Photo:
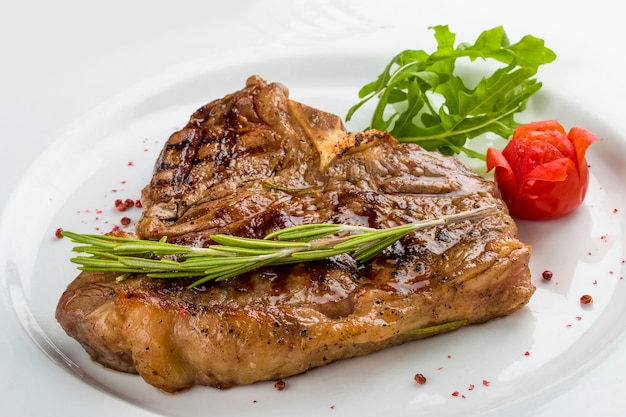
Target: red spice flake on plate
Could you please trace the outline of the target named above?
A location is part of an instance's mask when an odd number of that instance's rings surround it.
[[[591,295],[587,294],[585,294],[580,297],[580,303],[586,305],[592,304],[593,303],[593,299]]]
[[[133,161],[129,161],[127,165],[130,167],[134,166],[134,162]]]
[[[482,384],[487,387],[488,386],[490,386],[491,382],[487,380],[484,380],[483,379]]]
[[[474,390],[475,386],[474,384],[469,384],[468,389],[468,391],[470,391]]]
[[[126,204],[120,199],[116,199],[114,203],[116,210],[122,212],[126,210],[127,208]]]
[[[285,389],[286,385],[286,384],[283,380],[279,380],[274,383],[274,388],[279,391],[283,391]]]
[[[542,278],[547,281],[551,280],[553,276],[553,275],[552,271],[548,270],[544,270],[542,274]]]
[[[457,397],[461,394],[457,391],[454,391],[451,395],[455,397]]]
[[[416,375],[415,373],[414,380],[415,380],[417,384],[422,385],[426,383],[427,379],[423,374],[419,373],[417,373]]]
[[[134,204],[135,207],[138,208],[142,208],[142,205],[141,200],[137,199]]]
[[[127,226],[131,223],[131,219],[128,217],[122,217],[120,221],[123,226]]]
[[[525,351],[527,352],[524,352],[524,356],[530,356],[530,352],[529,351]]]

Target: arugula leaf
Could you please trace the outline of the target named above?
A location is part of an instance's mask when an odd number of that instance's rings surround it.
[[[524,110],[529,98],[541,88],[541,83],[534,78],[539,66],[556,60],[556,53],[544,46],[544,41],[531,35],[524,36],[516,45],[510,43],[502,26],[482,32],[473,45],[461,43],[454,47],[456,36],[447,26],[440,25],[433,28],[438,47],[431,55],[422,50],[406,50],[395,56],[376,79],[362,87],[359,93],[360,101],[348,110],[346,122],[368,101],[377,98],[378,102],[371,117],[370,128],[387,131],[401,142],[417,143],[428,150],[435,150],[447,155],[463,153],[472,158],[485,159],[485,155],[464,146],[467,140],[489,132],[508,139],[519,124],[515,120],[514,115]],[[483,77],[471,88],[455,70],[458,58],[465,58],[472,62],[478,60],[491,61],[501,65],[491,75]]]

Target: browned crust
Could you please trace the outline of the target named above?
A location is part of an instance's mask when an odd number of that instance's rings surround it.
[[[486,181],[455,159],[424,151],[419,146],[401,144],[384,132],[347,133],[337,117],[289,100],[287,88],[252,77],[241,91],[202,107],[192,116],[187,126],[171,136],[155,165],[154,177],[143,193],[144,213],[137,225],[138,236],[149,240],[166,236],[172,242],[193,245],[209,245],[211,233],[225,233],[259,238],[279,228],[302,223],[345,223],[384,228],[487,206],[498,207],[498,212],[485,218],[417,231],[393,245],[364,266],[345,256],[304,264],[262,269],[240,277],[191,290],[183,280],[153,280],[140,274],[117,283],[115,274],[83,272],[70,284],[60,299],[55,316],[66,332],[80,343],[95,361],[116,370],[138,373],[149,383],[167,392],[177,392],[197,384],[224,387],[286,377],[344,358],[367,354],[384,348],[510,314],[527,304],[534,291],[528,267],[531,248],[517,239],[517,228],[491,182]],[[288,192],[266,188],[267,181],[304,193]],[[414,334],[410,331],[445,324],[435,331]]]

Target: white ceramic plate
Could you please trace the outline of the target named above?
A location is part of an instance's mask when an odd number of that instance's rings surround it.
[[[164,141],[200,105],[242,87],[248,74],[256,74],[288,85],[293,99],[343,116],[354,100],[359,87],[381,71],[388,54],[340,54],[287,55],[288,56],[185,67],[115,98],[84,118],[36,161],[7,206],[6,232],[2,237],[6,249],[6,295],[32,340],[50,359],[104,395],[120,398],[146,411],[165,416],[291,416],[318,416],[511,415],[526,415],[567,390],[613,348],[625,332],[626,292],[624,257],[626,236],[623,215],[626,210],[626,169],[621,161],[626,155],[625,143],[587,112],[546,88],[533,98],[524,119],[558,119],[566,126],[584,126],[606,140],[592,146],[588,155],[592,175],[587,202],[572,215],[552,222],[519,222],[521,238],[534,246],[531,267],[537,290],[529,305],[512,316],[356,359],[342,361],[286,380],[287,388],[279,393],[270,382],[220,391],[202,386],[174,396],[161,394],[138,377],[107,370],[91,362],[85,352],[61,330],[53,315],[59,295],[77,273],[70,261],[69,242],[54,238],[57,227],[82,232],[107,232],[125,215],[137,219],[140,210],[116,212],[114,199],[139,198],[141,188],[148,182],[154,161]],[[591,293],[595,303],[581,307],[579,297]],[[412,378],[417,372],[425,375],[429,381],[420,387]],[[555,275],[550,282],[543,281],[540,273],[549,268]],[[357,119],[349,127],[356,130],[366,123]]]

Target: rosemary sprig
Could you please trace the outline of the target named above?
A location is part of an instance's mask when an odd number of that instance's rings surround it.
[[[132,274],[141,273],[153,278],[198,278],[189,287],[197,286],[211,280],[220,281],[237,276],[263,266],[288,264],[319,260],[342,254],[351,254],[357,262],[367,262],[387,247],[411,232],[425,228],[484,217],[494,214],[498,209],[490,206],[446,216],[436,219],[417,222],[385,229],[381,229],[341,224],[311,224],[288,227],[272,233],[261,239],[249,238],[218,234],[210,236],[216,244],[206,247],[196,247],[167,243],[165,237],[158,241],[152,241],[104,235],[80,234],[64,230],[63,235],[78,245],[71,250],[80,254],[70,259],[80,270],[121,273],[119,279],[123,279]]]
[[[425,335],[437,332],[440,332],[448,330],[452,330],[465,325],[468,323],[468,320],[459,320],[437,325],[414,329],[407,332],[407,334],[418,335]]]
[[[263,185],[267,188],[273,190],[281,191],[289,194],[296,195],[306,195],[308,194],[313,195],[318,194],[322,191],[314,187],[309,187],[300,189],[290,188],[282,185],[269,182],[264,182]]]

